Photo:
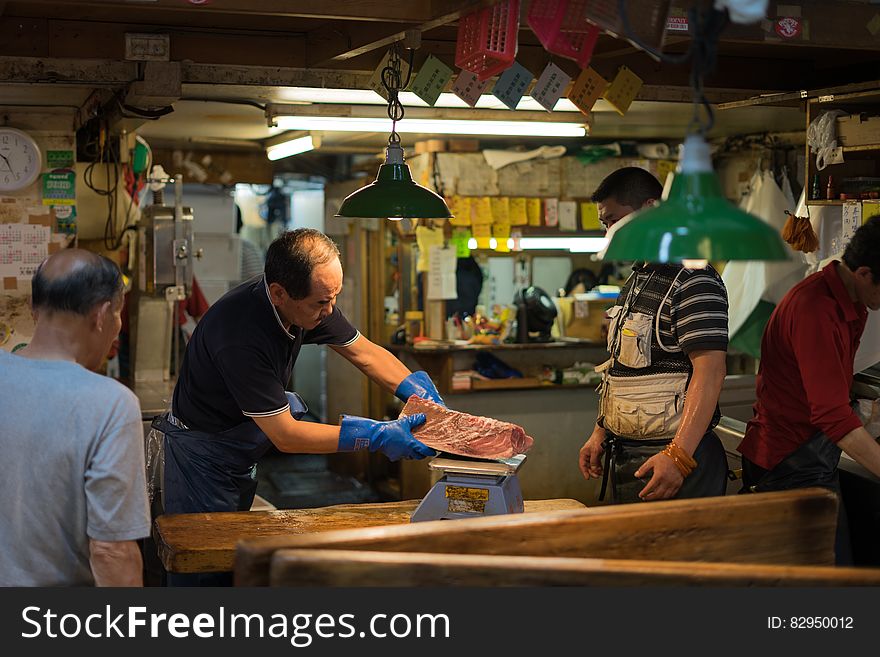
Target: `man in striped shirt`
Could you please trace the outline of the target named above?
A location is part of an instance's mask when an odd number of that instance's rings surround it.
[[[723,495],[726,488],[727,461],[723,446],[712,430],[720,418],[718,400],[726,372],[726,352],[728,344],[728,307],[726,290],[719,274],[710,266],[700,269],[685,269],[680,265],[637,262],[617,301],[618,312],[650,318],[650,340],[646,340],[641,362],[624,365],[614,353],[609,375],[621,378],[658,374],[684,374],[688,379],[678,427],[672,440],[646,440],[639,436],[615,436],[605,429],[601,417],[579,454],[579,465],[585,478],[602,477],[609,462],[602,464],[603,453],[608,449],[614,456],[613,491],[617,502]],[[653,175],[643,169],[631,167],[611,173],[594,193],[592,200],[598,204],[600,220],[607,228],[637,210],[654,205],[661,196],[662,187]],[[683,469],[680,461],[696,465]]]

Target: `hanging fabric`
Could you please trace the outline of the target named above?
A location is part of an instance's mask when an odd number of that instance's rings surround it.
[[[787,247],[789,260],[777,262],[755,261],[733,261],[726,264],[722,276],[728,292],[729,308],[729,331],[732,347],[758,357],[760,350],[760,336],[772,309],[792,286],[802,279],[806,270],[803,255]],[[771,172],[758,170],[754,175],[750,184],[750,191],[741,204],[742,209],[758,217],[781,232],[786,219],[785,210],[793,205],[780,188]],[[753,316],[757,310],[759,316]]]

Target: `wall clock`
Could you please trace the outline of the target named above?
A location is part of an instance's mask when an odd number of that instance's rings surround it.
[[[18,191],[31,185],[39,177],[42,167],[42,155],[38,145],[33,137],[22,131],[14,128],[0,126],[0,192]]]

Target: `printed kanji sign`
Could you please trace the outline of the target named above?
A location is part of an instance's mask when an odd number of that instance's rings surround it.
[[[545,68],[530,95],[543,107],[548,111],[552,111],[559,99],[566,90],[571,80],[569,76],[552,62]]]
[[[588,114],[597,100],[601,97],[609,83],[591,67],[582,70],[569,93],[568,97],[582,113]]]
[[[419,71],[409,89],[430,106],[434,106],[443,90],[451,78],[453,73],[452,69],[432,54],[430,55]]]
[[[475,107],[479,99],[483,92],[489,84],[489,80],[481,81],[478,78],[473,72],[462,70],[457,77],[452,89],[453,93],[471,107]]]
[[[515,61],[514,64],[503,72],[496,83],[493,89],[493,95],[504,103],[510,109],[514,111],[529,85],[534,78],[531,72]]]
[[[603,97],[620,115],[624,115],[641,88],[643,81],[626,66],[621,66],[612,82],[605,91]]]
[[[373,73],[368,83],[369,87],[387,101],[388,97],[387,92],[382,82],[382,74],[385,68],[389,66],[391,54],[390,50],[383,58]],[[400,64],[401,84],[406,80],[409,70],[409,63],[402,58]]]

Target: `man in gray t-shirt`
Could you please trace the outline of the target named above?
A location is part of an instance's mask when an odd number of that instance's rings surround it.
[[[114,263],[93,253],[72,249],[51,256],[42,264],[33,279],[33,305],[37,324],[31,344],[14,355],[0,350],[0,379],[7,387],[0,399],[0,448],[4,469],[0,482],[0,586],[142,585],[142,559],[136,540],[149,535],[150,521],[145,482],[142,423],[137,398],[118,382],[89,371],[98,367],[119,330],[122,299],[122,276]]]

